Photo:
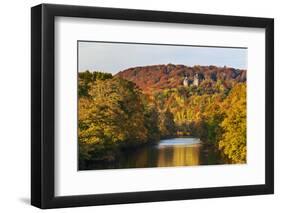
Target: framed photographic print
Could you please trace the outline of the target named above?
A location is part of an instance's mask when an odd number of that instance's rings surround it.
[[[269,18],[244,17],[170,12],[43,4],[31,8],[31,67],[32,85],[31,196],[32,205],[42,208],[51,208],[145,202],[267,194],[273,194],[274,188],[274,20]]]

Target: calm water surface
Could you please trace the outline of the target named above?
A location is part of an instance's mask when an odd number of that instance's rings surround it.
[[[159,167],[188,166],[203,165],[225,164],[229,163],[218,151],[211,147],[204,146],[199,139],[195,138],[188,137],[184,138],[176,138],[160,140],[159,144],[141,147],[140,147],[135,150],[128,150],[123,152],[117,160],[113,162],[100,163],[94,163],[88,166],[87,169],[107,169],[130,168],[136,168]]]

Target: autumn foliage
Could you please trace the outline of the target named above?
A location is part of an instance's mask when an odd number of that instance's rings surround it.
[[[114,76],[110,74],[99,72],[88,72],[79,73],[79,128],[78,132],[79,146],[79,163],[82,167],[87,161],[96,160],[107,161],[114,160],[120,151],[125,148],[158,142],[162,138],[192,135],[198,137],[205,143],[215,147],[224,155],[235,163],[246,163],[246,70],[239,70],[231,68],[210,66],[200,67],[202,66],[188,67],[181,65],[171,65],[171,64],[132,68],[119,73]],[[200,86],[182,86],[183,77],[187,75],[191,81],[195,73],[201,73]]]

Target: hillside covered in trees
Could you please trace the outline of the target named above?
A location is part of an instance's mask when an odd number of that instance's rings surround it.
[[[223,82],[224,86],[231,88],[233,84],[246,81],[246,70],[237,69],[229,67],[205,66],[198,66],[200,65],[189,67],[190,66],[169,64],[167,65],[156,65],[140,67],[136,67],[127,69],[118,73],[117,76],[127,80],[132,81],[143,91],[147,93],[153,93],[158,90],[175,88],[179,86],[183,85],[183,78],[186,77],[190,85],[193,83],[194,77],[197,73],[200,81],[204,81],[204,84],[210,84],[213,88],[217,81]]]
[[[113,161],[122,150],[147,144],[157,143],[160,139],[165,138],[188,136],[194,136],[200,138],[205,144],[215,147],[228,158],[235,163],[246,163],[246,71],[227,67],[201,66],[187,67],[189,66],[169,64],[131,68],[120,72],[114,76],[108,73],[87,71],[79,73],[79,83],[78,87],[79,99],[79,128],[78,132],[79,148],[79,166],[83,166],[88,161]]]

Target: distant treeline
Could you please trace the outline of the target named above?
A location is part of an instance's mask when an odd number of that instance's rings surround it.
[[[87,161],[109,161],[114,160],[121,150],[146,144],[158,142],[162,138],[166,138],[192,135],[200,138],[203,142],[216,147],[235,163],[244,163],[246,160],[246,82],[232,82],[231,87],[226,87],[224,80],[219,80],[214,84],[209,84],[207,78],[198,86],[192,86],[188,87],[180,86],[155,91],[154,93],[145,93],[133,82],[107,73],[86,71],[79,73],[79,87],[78,87],[79,99],[79,164],[83,166]]]

